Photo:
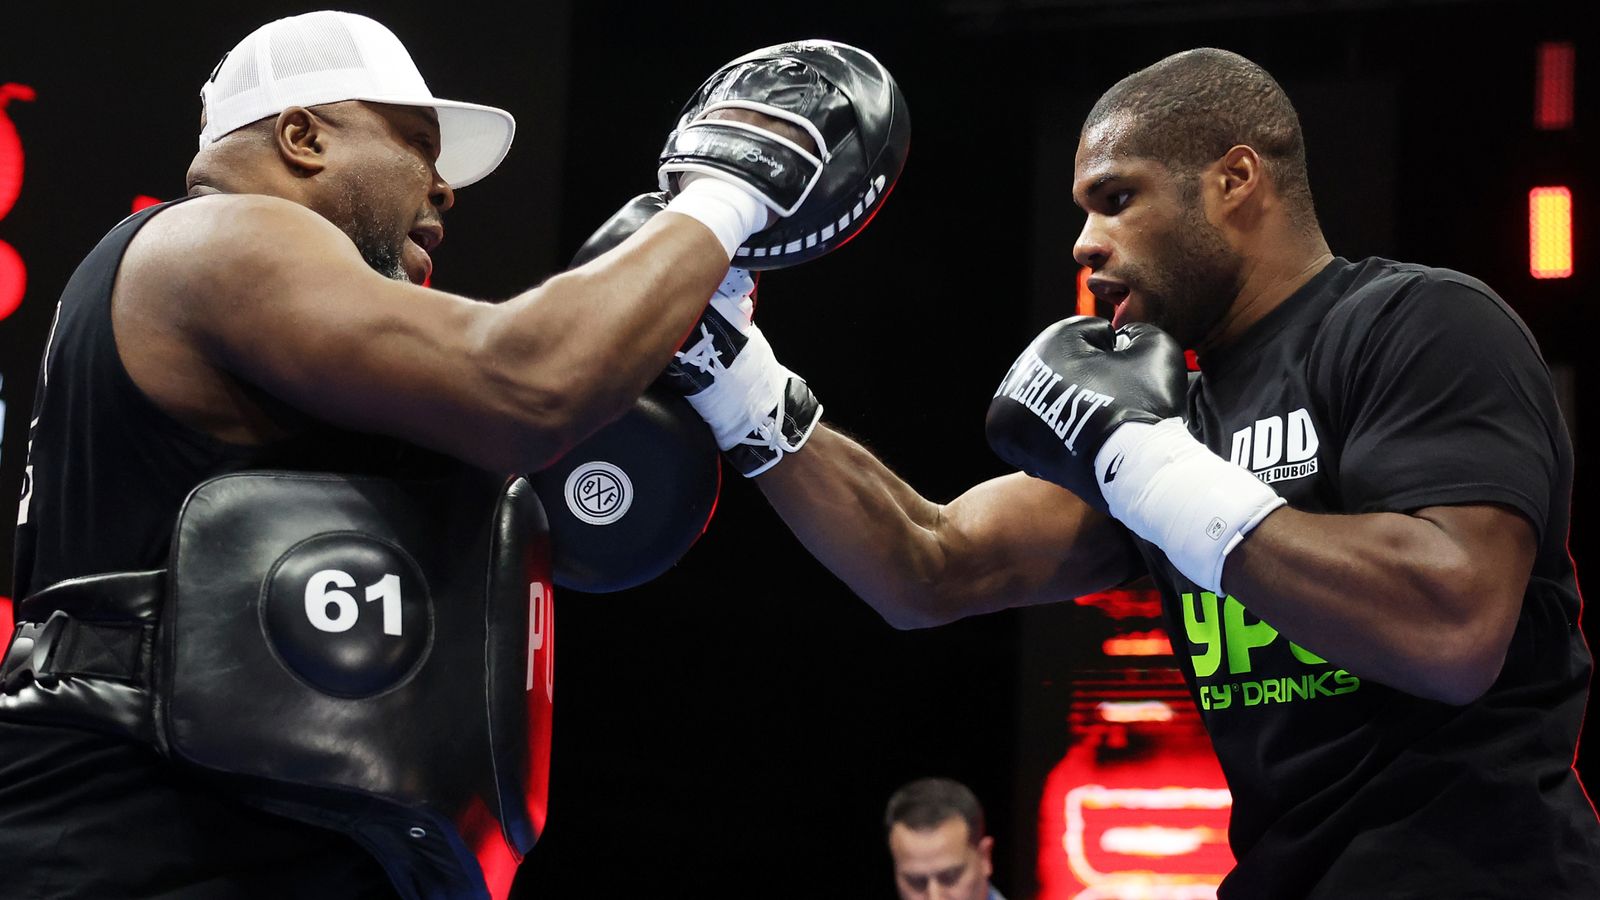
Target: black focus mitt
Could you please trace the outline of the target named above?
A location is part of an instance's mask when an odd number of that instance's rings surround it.
[[[561,587],[591,593],[614,592],[641,585],[663,574],[683,557],[708,526],[720,492],[721,472],[718,449],[711,433],[684,398],[662,386],[651,386],[626,415],[587,438],[546,469],[529,476],[545,508],[550,525],[554,581]]]
[[[660,155],[660,188],[674,192],[682,175],[696,173],[740,182],[781,219],[750,237],[736,252],[732,264],[752,271],[797,265],[837,248],[858,234],[878,211],[900,175],[909,149],[910,120],[906,102],[892,76],[873,56],[857,48],[826,40],[807,40],[766,47],[730,61],[703,83],[685,106]],[[704,118],[707,113],[724,109],[748,110],[789,122],[807,133],[818,150],[815,154],[766,130],[739,121]]]

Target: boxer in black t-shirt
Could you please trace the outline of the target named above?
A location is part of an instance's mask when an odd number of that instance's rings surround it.
[[[1089,216],[1073,251],[1114,320],[1070,319],[1042,333],[1002,381],[988,414],[990,444],[1023,472],[980,484],[946,505],[928,502],[854,442],[825,427],[757,482],[806,547],[898,628],[923,627],[1002,608],[1057,601],[1149,576],[1161,590],[1177,655],[1234,794],[1230,839],[1238,864],[1219,890],[1225,900],[1313,898],[1589,898],[1600,896],[1600,825],[1572,767],[1593,662],[1578,627],[1579,597],[1566,545],[1573,456],[1546,367],[1527,328],[1488,286],[1457,272],[1379,260],[1349,261],[1332,255],[1314,215],[1298,118],[1280,86],[1255,64],[1226,51],[1196,50],[1169,57],[1112,86],[1085,121],[1075,163],[1074,199]],[[1196,348],[1202,373],[1186,383],[1182,347]]]

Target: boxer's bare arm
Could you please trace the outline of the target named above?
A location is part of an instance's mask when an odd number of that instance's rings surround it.
[[[1460,705],[1485,693],[1499,675],[1516,628],[1539,545],[1534,527],[1519,511],[1488,504],[1426,507],[1407,514],[1384,512],[1348,515],[1310,513],[1285,507],[1271,514],[1227,557],[1223,583],[1229,593],[1248,600],[1250,609],[1304,648],[1334,661],[1360,676],[1423,697]]]
[[[809,551],[897,628],[928,627],[983,612],[1063,600],[1120,583],[1141,571],[1135,548],[1121,526],[1058,486],[1019,473],[980,483],[946,505],[928,501],[858,443],[825,427],[819,427],[801,450],[756,479],[770,502]]]
[[[708,229],[685,216],[661,214],[616,250],[500,304],[478,302],[383,277],[370,268],[347,237],[321,216],[287,200],[250,195],[202,197],[163,212],[140,231],[123,261],[113,304],[118,346],[136,383],[171,414],[226,439],[251,442],[275,436],[248,394],[255,387],[292,407],[348,429],[394,435],[500,472],[536,470],[586,434],[621,414],[661,370],[728,268],[725,252]]]

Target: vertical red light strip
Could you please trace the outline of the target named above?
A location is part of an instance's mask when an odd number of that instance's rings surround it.
[[[1090,269],[1086,266],[1079,269],[1076,281],[1077,290],[1076,299],[1076,315],[1095,316],[1095,297],[1088,289],[1087,281],[1091,274]]]
[[[1534,109],[1535,128],[1542,130],[1563,130],[1572,128],[1574,123],[1575,46],[1570,42],[1546,42],[1539,44],[1537,52],[1536,91]]]
[[[1570,278],[1574,270],[1572,223],[1572,197],[1570,189],[1564,186],[1534,187],[1529,193],[1529,260],[1530,274],[1537,279]]]

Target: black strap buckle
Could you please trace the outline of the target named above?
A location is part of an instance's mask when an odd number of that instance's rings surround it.
[[[0,667],[0,693],[14,693],[33,681],[47,689],[55,687],[59,680],[50,668],[51,658],[71,619],[63,610],[55,610],[44,623],[22,621],[18,623]]]

